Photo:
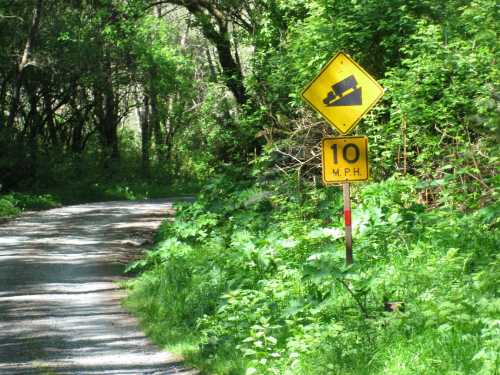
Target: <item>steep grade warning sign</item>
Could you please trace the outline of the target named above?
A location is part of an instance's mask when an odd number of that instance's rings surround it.
[[[367,180],[369,176],[368,169],[368,141],[366,136],[349,136],[345,137],[324,138],[322,142],[322,156],[323,180],[325,184],[339,183],[353,181],[363,181]]]
[[[382,96],[384,92],[383,88],[360,66],[349,56],[342,52],[340,52],[326,64],[318,75],[302,92],[303,99],[320,114],[336,129],[342,134],[346,134],[352,130],[366,113],[375,105]]]

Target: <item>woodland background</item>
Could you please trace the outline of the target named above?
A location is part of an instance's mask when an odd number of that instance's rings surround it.
[[[493,374],[499,370],[498,227],[499,106],[498,31],[500,9],[494,0],[307,0],[172,0],[0,0],[0,215],[8,217],[28,209],[95,200],[127,199],[196,194],[196,202],[179,206],[175,220],[165,222],[149,255],[129,267],[137,277],[130,284],[129,308],[140,315],[149,333],[161,344],[178,351],[203,370],[224,374]],[[354,132],[369,137],[371,182],[353,187],[354,207],[355,265],[344,267],[340,189],[321,186],[320,139],[335,132],[301,101],[300,92],[336,51],[345,50],[387,90],[382,100]],[[387,311],[394,301],[403,303],[396,311]]]

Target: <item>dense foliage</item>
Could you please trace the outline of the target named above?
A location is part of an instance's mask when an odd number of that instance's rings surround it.
[[[0,197],[0,219],[13,217],[25,210],[40,210],[54,208],[60,206],[60,202],[51,195],[47,194],[41,195],[16,193],[10,193],[12,194],[7,194]]]
[[[298,93],[335,51],[346,50],[387,88],[383,102],[363,122],[357,131],[370,137],[372,175],[379,180],[396,173],[416,175],[426,187],[422,197],[430,204],[449,204],[463,209],[479,207],[495,200],[496,167],[498,163],[498,103],[497,32],[498,6],[492,0],[402,1],[310,1],[254,0],[249,2],[227,1],[143,0],[55,1],[25,0],[0,2],[0,162],[0,173],[4,190],[48,191],[71,183],[70,191],[92,189],[95,183],[123,182],[125,186],[135,184],[138,179],[165,184],[188,181],[202,182],[229,165],[243,166],[257,156],[267,156],[272,168],[310,180],[318,174],[320,137],[332,132],[305,108]]]
[[[176,142],[184,131],[194,132],[186,126],[199,120],[197,109],[208,96],[203,87],[209,84],[206,69],[193,70],[193,51],[200,36],[182,31],[179,23],[169,24],[158,8],[158,13],[150,13],[143,1],[51,1],[28,0],[0,2],[0,170],[0,177],[3,191],[21,190],[26,192],[55,190],[65,196],[77,193],[85,200],[90,196],[105,196],[104,190],[111,188],[132,189],[143,182],[170,186],[182,182],[183,177],[197,178],[185,157],[185,149],[196,136],[189,134],[182,144]],[[85,194],[87,190],[97,190],[99,194]],[[193,84],[197,78],[200,84],[195,91]],[[178,43],[187,38],[194,44]]]
[[[251,132],[264,142],[264,147],[250,159],[250,171],[232,164],[221,177],[212,177],[195,203],[179,207],[174,221],[163,224],[156,246],[130,269],[142,273],[132,284],[127,305],[142,317],[148,332],[159,342],[182,352],[199,367],[218,374],[343,374],[496,373],[499,368],[498,311],[498,206],[498,87],[496,5],[490,1],[351,1],[258,1],[253,4],[262,17],[254,18],[251,11],[238,9],[253,24],[251,29],[242,27],[236,35],[240,43],[253,49],[244,72],[247,98],[237,119],[241,131]],[[355,265],[345,267],[339,190],[318,188],[319,138],[332,132],[304,108],[298,93],[335,51],[345,49],[382,82],[387,91],[382,103],[366,118],[356,132],[369,135],[372,176],[378,181],[355,189]],[[247,176],[241,184],[233,184],[236,174]],[[219,3],[226,12],[233,4]]]
[[[53,0],[4,0],[0,2],[0,164],[0,216],[13,216],[26,207],[46,208],[58,203],[102,199],[137,199],[204,188],[194,203],[179,206],[175,220],[164,222],[154,249],[130,268],[139,274],[131,286],[128,306],[140,315],[148,332],[162,345],[175,346],[197,365],[219,374],[368,374],[473,373],[492,374],[499,371],[498,278],[498,179],[500,126],[498,50],[498,4],[492,0],[247,0]],[[300,100],[300,91],[339,49],[348,53],[385,87],[384,99],[369,113],[354,132],[369,136],[371,182],[354,188],[355,266],[344,267],[340,189],[319,187],[321,138],[334,132]]]
[[[195,364],[219,374],[439,374],[447,373],[492,374],[498,370],[499,340],[497,278],[499,271],[498,205],[464,215],[446,208],[429,211],[419,202],[414,179],[396,176],[386,181],[356,189],[354,212],[355,266],[345,267],[343,233],[341,220],[342,202],[335,190],[319,188],[300,194],[283,185],[229,186],[223,179],[208,188],[195,203],[179,206],[175,220],[163,223],[156,245],[143,260],[136,262],[130,269],[146,271],[131,284],[131,292],[127,305],[144,319],[150,334],[160,342],[171,346],[178,344]]]

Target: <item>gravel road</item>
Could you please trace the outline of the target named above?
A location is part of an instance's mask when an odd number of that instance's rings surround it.
[[[16,220],[0,225],[0,374],[39,374],[43,375],[82,374],[135,374],[196,374],[182,366],[181,358],[160,350],[151,344],[138,327],[138,322],[120,306],[125,291],[118,289],[116,282],[123,279],[122,272],[125,264],[140,253],[145,240],[152,237],[154,231],[171,208],[171,201],[143,201],[139,202],[110,202],[73,206],[25,215]]]

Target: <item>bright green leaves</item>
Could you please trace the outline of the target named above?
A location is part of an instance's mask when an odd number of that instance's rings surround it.
[[[400,66],[389,69],[383,84],[387,89],[386,100],[390,101],[389,123],[378,124],[372,120],[366,129],[371,137],[371,151],[378,155],[374,169],[389,170],[394,167],[380,161],[395,160],[399,170],[419,176],[428,186],[419,185],[425,193],[426,202],[466,207],[493,201],[496,196],[493,190],[494,162],[498,156],[498,149],[495,143],[496,132],[491,125],[498,117],[494,108],[491,83],[496,81],[498,71],[492,63],[495,59],[494,49],[488,47],[488,42],[473,41],[475,36],[493,29],[491,17],[486,14],[487,5],[482,9],[475,4],[463,11],[447,9],[450,15],[445,24],[422,20],[417,23],[415,32],[401,48],[404,57]],[[484,19],[479,31],[477,23],[471,20]]]
[[[134,25],[134,34],[129,40],[132,44],[132,53],[137,57],[136,66],[140,79],[150,82],[155,86],[155,91],[164,95],[169,95],[181,91],[188,91],[187,84],[191,73],[191,65],[188,58],[183,55],[173,42],[173,33],[164,21],[153,16],[145,16],[139,25]]]
[[[198,335],[198,352],[212,372],[231,373],[216,366],[231,357],[229,366],[236,374],[345,374],[486,373],[497,366],[498,326],[493,320],[498,311],[496,276],[498,272],[498,207],[489,203],[496,201],[498,147],[495,143],[498,116],[495,84],[498,80],[493,37],[495,7],[491,1],[377,1],[257,1],[252,33],[239,30],[232,35],[242,48],[252,46],[252,55],[243,57],[252,104],[240,112],[226,99],[224,86],[218,81],[202,87],[203,99],[177,148],[185,167],[196,177],[212,176],[197,202],[180,208],[174,221],[163,225],[160,243],[138,267],[146,270],[137,283],[159,295],[143,304],[164,331],[180,326]],[[370,157],[374,179],[383,181],[353,188],[354,266],[345,267],[342,221],[341,196],[336,188],[324,189],[303,183],[303,178],[317,175],[314,144],[323,132],[312,115],[303,112],[297,93],[329,57],[340,48],[354,55],[371,73],[380,76],[387,91],[383,102],[368,115],[359,129],[370,137]],[[186,61],[168,42],[169,30],[146,18],[133,38],[139,78],[155,66],[164,78],[153,85],[167,94],[188,88],[174,74],[189,77]],[[257,128],[269,144],[265,152],[248,157],[251,166],[231,164],[253,141],[248,136]],[[310,160],[297,170],[291,163],[294,156]],[[212,175],[222,159],[226,175]],[[486,207],[475,213],[463,214],[478,205]],[[241,181],[250,174],[260,183]],[[233,1],[220,5],[229,8],[238,7]],[[404,307],[392,312],[391,303]],[[298,155],[286,156],[299,148]]]
[[[466,373],[487,371],[495,366],[496,335],[498,328],[494,320],[498,312],[495,277],[498,273],[498,239],[492,229],[497,225],[497,209],[493,206],[469,215],[443,209],[430,211],[418,203],[419,195],[415,178],[403,178],[399,176],[377,184],[364,185],[353,192],[353,221],[359,227],[354,236],[355,264],[346,268],[340,220],[336,226],[325,224],[325,218],[341,216],[340,207],[330,193],[334,189],[312,191],[301,200],[284,188],[267,184],[265,191],[256,186],[241,190],[244,185],[212,184],[197,202],[180,207],[175,221],[164,224],[162,230],[163,240],[149,253],[147,265],[140,263],[147,271],[133,284],[132,297],[144,287],[143,293],[154,287],[158,297],[142,302],[153,315],[149,317],[167,330],[181,326],[196,333],[203,364],[213,369],[229,366],[238,374],[255,373],[260,375],[289,374],[364,374],[391,373],[412,358],[408,374],[428,368],[429,360],[436,366],[436,374],[449,372]],[[402,303],[402,308],[393,312],[386,311],[390,303]]]

